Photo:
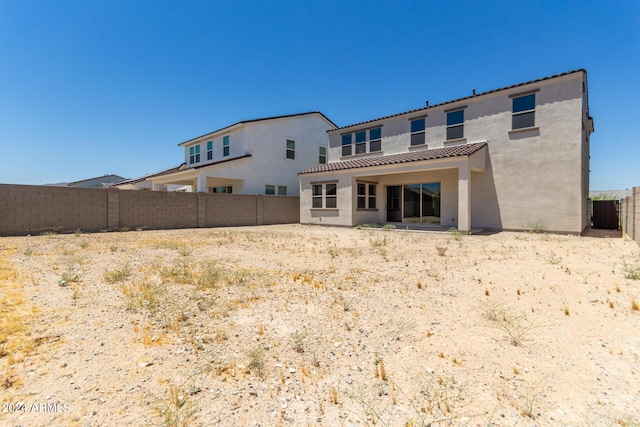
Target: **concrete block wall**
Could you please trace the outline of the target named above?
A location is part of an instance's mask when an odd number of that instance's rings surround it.
[[[299,197],[231,194],[188,193],[103,189],[14,185],[0,184],[0,236],[39,234],[47,231],[66,232],[77,230],[92,232],[122,228],[167,229],[205,227],[266,225],[299,222]]]
[[[259,196],[254,195],[222,194],[208,193],[205,195],[206,205],[206,218],[205,223],[207,227],[225,226],[258,225],[256,210],[256,201]]]
[[[198,211],[198,193],[165,192],[155,191],[133,191],[121,190],[119,194],[120,214],[119,219],[120,227],[162,229],[185,228],[193,228],[198,227],[197,217]]]
[[[621,224],[623,233],[627,235],[634,240],[640,245],[640,187],[634,187],[632,191],[632,195],[621,200]]]
[[[0,184],[0,235],[23,235],[41,233],[45,231],[69,231],[79,229],[86,231],[99,231],[107,228],[108,211],[106,191],[97,189],[39,186],[13,185]]]
[[[262,200],[262,224],[275,224],[300,223],[300,197],[282,196],[275,197],[271,196],[260,196]]]

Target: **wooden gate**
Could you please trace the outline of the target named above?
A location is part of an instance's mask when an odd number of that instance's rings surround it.
[[[598,229],[619,229],[619,201],[615,200],[598,200],[593,202],[593,228]]]

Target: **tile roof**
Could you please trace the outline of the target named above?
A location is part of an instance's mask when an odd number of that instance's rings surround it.
[[[382,120],[407,114],[430,110],[436,108],[446,105],[482,96],[489,94],[511,89],[560,77],[576,73],[583,73],[586,75],[586,69],[577,69],[574,70],[554,75],[533,80],[496,89],[487,91],[473,95],[452,100],[420,108],[407,111],[361,122],[341,127],[327,131],[330,132],[340,131],[349,128],[371,123]]]
[[[339,127],[325,115],[319,111],[312,111],[310,112],[299,113],[293,114],[276,116],[240,121],[231,125],[224,127],[194,138],[192,138],[177,145],[181,146],[204,137],[210,135],[229,129],[235,126],[251,123],[263,121],[273,120],[294,117],[302,116],[306,115],[319,114],[323,118],[335,128]]]
[[[474,153],[487,146],[487,142],[479,142],[448,147],[415,151],[404,153],[385,156],[361,158],[329,163],[316,166],[301,172],[298,174],[304,174],[335,171],[351,169],[371,167],[413,162],[454,157],[469,156]]]

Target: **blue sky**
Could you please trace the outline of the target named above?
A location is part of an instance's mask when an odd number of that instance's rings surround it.
[[[181,163],[184,154],[176,144],[242,120],[318,110],[341,126],[421,107],[427,99],[433,104],[469,95],[474,87],[480,92],[580,68],[588,70],[590,106],[596,130],[591,139],[591,190],[622,189],[640,185],[640,2],[634,1],[295,1],[68,1],[0,0],[0,183],[38,184],[77,180],[111,173],[133,178]]]

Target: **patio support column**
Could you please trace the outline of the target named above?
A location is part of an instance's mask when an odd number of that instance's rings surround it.
[[[161,184],[154,181],[152,181],[152,190],[155,191],[160,191],[161,189]]]
[[[208,191],[207,184],[207,176],[203,173],[197,176],[197,187],[196,191],[199,192],[206,192]]]
[[[458,167],[458,230],[464,234],[469,234],[471,230],[471,219],[470,188],[470,170],[468,162],[465,162]]]

